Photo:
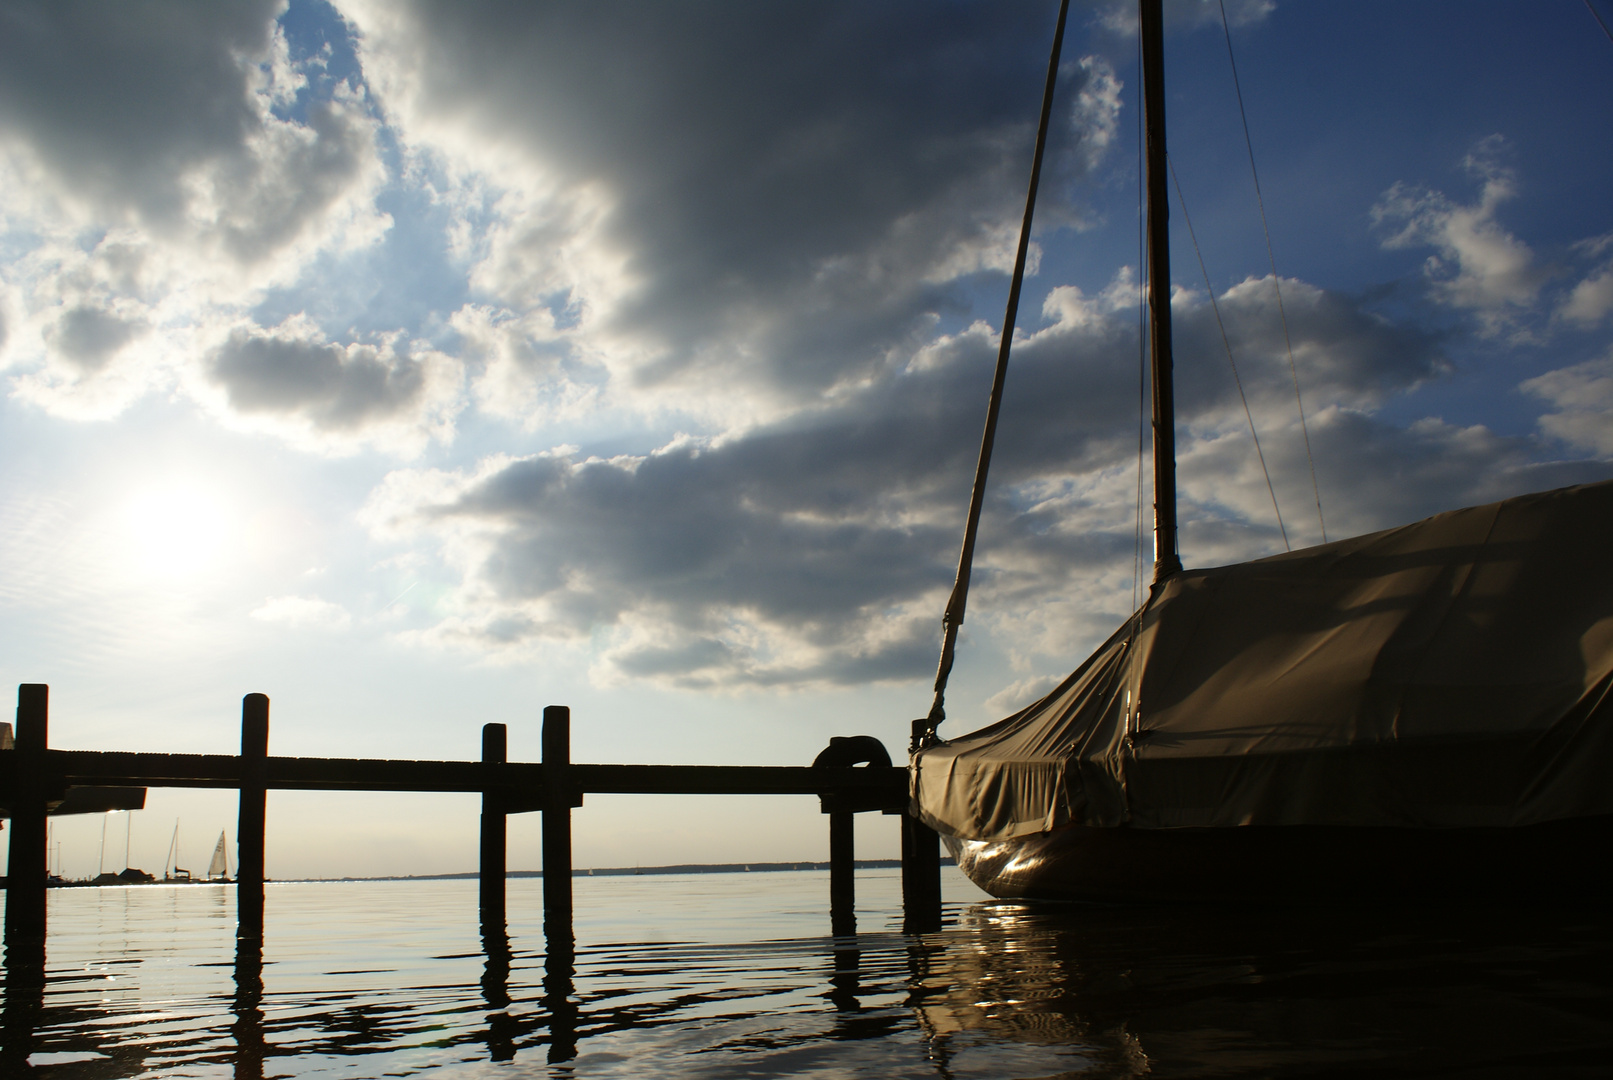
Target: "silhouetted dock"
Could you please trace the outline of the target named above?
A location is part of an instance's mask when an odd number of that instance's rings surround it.
[[[939,844],[935,833],[909,816],[907,769],[892,764],[883,746],[868,735],[835,740],[810,766],[724,766],[573,763],[570,758],[570,709],[551,705],[542,711],[542,762],[508,762],[506,725],[483,725],[480,760],[409,760],[269,756],[269,698],[259,693],[243,698],[240,755],[213,755],[61,750],[48,746],[48,686],[24,683],[19,689],[14,749],[0,751],[0,800],[12,813],[5,934],[8,947],[25,939],[42,943],[46,930],[46,809],[73,788],[198,787],[238,789],[237,937],[262,944],[265,816],[267,790],[474,792],[482,794],[479,864],[479,913],[484,933],[502,934],[505,921],[506,821],[509,814],[542,813],[542,858],[545,931],[553,951],[563,933],[565,949],[571,948],[572,881],[571,814],[587,794],[668,794],[817,795],[830,826],[831,928],[836,936],[855,932],[853,815],[875,811],[901,817],[904,925],[912,933],[940,928]]]

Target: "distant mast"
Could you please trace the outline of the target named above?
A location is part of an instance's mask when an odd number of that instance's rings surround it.
[[[1154,467],[1154,579],[1155,584],[1181,570],[1177,536],[1173,381],[1169,267],[1167,157],[1166,153],[1161,0],[1140,0],[1140,33],[1145,125],[1149,319],[1151,354],[1153,463]]]

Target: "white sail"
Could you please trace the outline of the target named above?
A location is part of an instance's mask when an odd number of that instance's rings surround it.
[[[207,878],[228,877],[228,870],[225,834],[222,830],[214,850],[207,871]]]

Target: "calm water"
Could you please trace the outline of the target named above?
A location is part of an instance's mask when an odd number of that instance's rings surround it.
[[[901,935],[896,871],[859,874],[859,936],[828,938],[826,872],[578,878],[575,958],[544,956],[538,880],[510,881],[508,944],[478,936],[474,881],[269,885],[263,962],[234,954],[232,889],[220,886],[61,890],[50,893],[51,935],[43,985],[13,978],[0,1015],[0,1076],[95,1077],[760,1077],[1027,1078],[1145,1076],[1604,1076],[1613,1071],[1613,917],[1591,911],[1304,913],[1100,909],[978,901],[968,884],[951,879],[944,931],[919,937]]]

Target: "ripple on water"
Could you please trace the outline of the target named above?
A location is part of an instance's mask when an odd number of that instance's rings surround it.
[[[545,954],[539,880],[510,881],[508,936],[484,942],[477,929],[475,881],[271,884],[263,957],[235,954],[232,889],[209,886],[57,890],[50,895],[51,940],[42,988],[19,975],[3,1001],[4,1070],[30,1061],[39,1075],[64,1078],[262,1076],[872,1077],[1017,1078],[1169,1076],[1601,1075],[1613,1045],[1613,923],[1604,912],[1295,912],[1103,908],[980,901],[965,882],[950,881],[946,930],[918,938],[899,933],[899,876],[891,870],[859,874],[859,936],[828,938],[825,872],[577,878],[576,949]]]

